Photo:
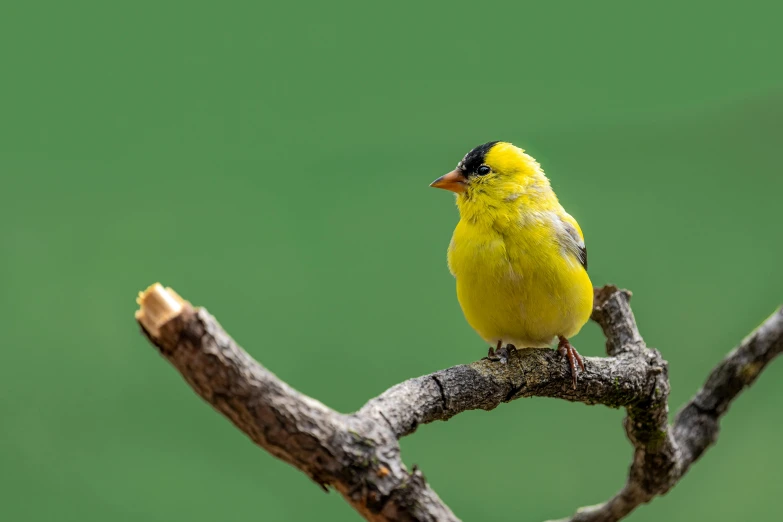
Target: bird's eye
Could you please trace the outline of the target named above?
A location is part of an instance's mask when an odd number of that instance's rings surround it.
[[[477,170],[477,174],[480,175],[485,175],[489,173],[491,169],[486,165],[481,165]]]

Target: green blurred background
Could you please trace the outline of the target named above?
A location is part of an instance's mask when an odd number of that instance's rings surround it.
[[[0,519],[110,521],[360,520],[338,494],[325,495],[300,472],[272,458],[199,400],[141,336],[133,319],[136,292],[158,280],[211,311],[247,350],[291,385],[344,412],[404,379],[482,357],[487,349],[462,319],[444,255],[457,215],[452,195],[426,187],[474,146],[492,139],[512,140],[540,160],[566,208],[579,219],[588,239],[592,280],[631,288],[642,333],[670,361],[672,413],[693,394],[714,364],[782,301],[780,224],[783,87],[781,11],[774,3],[657,2],[645,8],[624,3],[535,2],[426,4],[205,2],[5,2],[0,9],[0,144],[0,315],[4,332],[0,373]],[[429,425],[402,441],[404,462],[420,466],[437,492],[466,521],[541,520],[569,515],[576,507],[603,501],[623,484],[632,453],[621,427],[622,411],[535,398]],[[782,363],[776,363],[737,402],[724,422],[720,441],[671,493],[631,515],[631,521],[779,520]],[[574,342],[585,355],[602,355],[603,340],[592,322]]]

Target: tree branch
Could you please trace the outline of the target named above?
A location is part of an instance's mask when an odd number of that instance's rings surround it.
[[[611,522],[621,520],[640,505],[668,492],[684,475],[693,463],[717,440],[720,418],[743,389],[753,383],[768,363],[783,351],[783,309],[780,308],[745,339],[712,371],[702,389],[678,413],[672,426],[667,425],[668,406],[666,401],[669,389],[665,368],[660,374],[653,370],[657,383],[656,392],[647,400],[628,408],[628,416],[624,422],[627,433],[635,449],[634,457],[627,482],[623,489],[606,503],[580,509],[576,514],[561,522]],[[609,352],[612,341],[597,306],[593,316],[602,326],[608,337],[607,348]],[[656,351],[640,347],[641,352],[661,357]]]
[[[719,417],[725,413],[732,399],[755,380],[766,365],[783,350],[783,313],[779,310],[734,350],[712,373],[703,389],[680,411],[672,427],[668,427],[668,367],[658,351],[645,347],[629,305],[630,293],[610,286],[597,290],[593,318],[605,331],[608,358],[585,358],[586,369],[574,391],[567,365],[554,350],[529,348],[511,353],[506,363],[484,359],[468,365],[460,365],[400,383],[370,401],[355,414],[341,414],[291,388],[244,352],[204,309],[195,309],[171,290],[155,284],[140,296],[136,317],[148,339],[206,402],[223,414],[258,445],[307,474],[322,487],[333,486],[368,521],[455,521],[459,520],[428,485],[419,470],[408,471],[400,458],[398,438],[413,433],[420,424],[447,419],[461,412],[474,409],[488,410],[520,397],[543,396],[626,409],[625,430],[636,451],[626,486],[605,504],[579,510],[569,521],[618,521],[641,504],[667,492],[717,438]]]

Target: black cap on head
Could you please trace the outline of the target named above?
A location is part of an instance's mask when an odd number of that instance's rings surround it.
[[[484,163],[486,155],[493,146],[500,141],[491,141],[476,147],[469,152],[460,162],[457,167],[457,170],[461,171],[464,175],[475,174],[478,168]]]

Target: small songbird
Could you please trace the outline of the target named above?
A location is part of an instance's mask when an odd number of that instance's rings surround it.
[[[590,317],[593,304],[593,288],[587,273],[587,253],[582,232],[576,220],[563,209],[539,164],[521,149],[507,142],[493,141],[474,148],[462,159],[454,170],[432,182],[430,186],[455,192],[460,217],[448,249],[448,266],[456,281],[457,296],[467,322],[490,346],[489,355],[493,358],[502,351],[502,359],[507,358],[509,349],[520,348],[549,347],[558,338],[558,351],[567,358],[575,389],[577,381],[577,365],[585,372],[584,361],[568,340],[577,334]]]

